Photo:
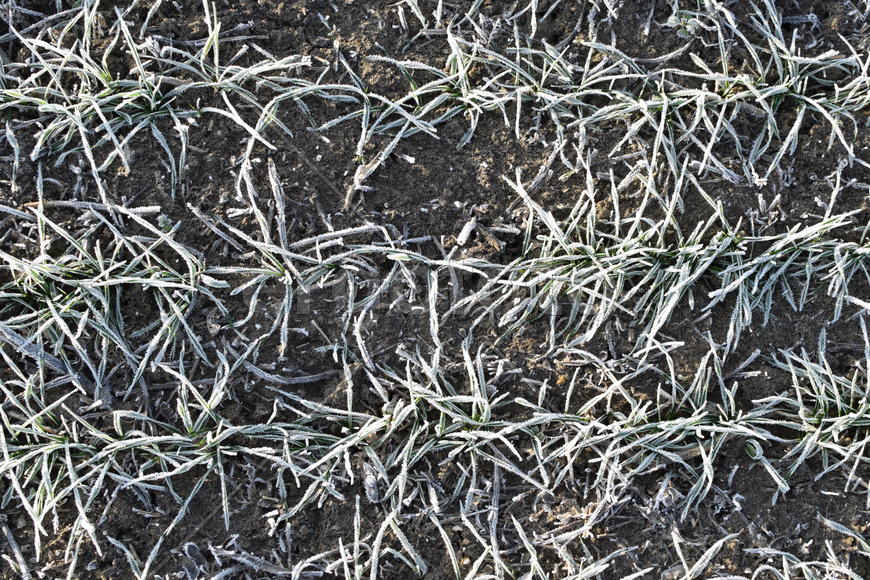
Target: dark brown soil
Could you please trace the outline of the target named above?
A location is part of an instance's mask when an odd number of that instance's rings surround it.
[[[390,226],[409,237],[432,236],[413,249],[440,258],[439,246],[452,249],[465,223],[474,216],[482,226],[456,255],[506,264],[519,255],[522,234],[481,234],[487,228],[522,228],[526,214],[503,177],[533,176],[548,156],[540,135],[528,133],[519,139],[498,113],[483,117],[470,144],[457,149],[468,123],[459,117],[439,127],[438,140],[420,133],[403,141],[345,211],[341,205],[354,174],[358,125],[353,121],[316,134],[302,114],[286,110],[292,140],[274,135],[277,151],[255,150],[262,162],[254,167],[255,187],[268,193],[267,156],[274,161],[288,200],[288,237],[296,239],[366,223]],[[662,470],[645,475],[610,522],[566,547],[577,558],[606,555],[621,547],[636,547],[615,560],[602,577],[617,578],[651,567],[650,578],[678,578],[683,571],[672,541],[675,529],[684,540],[682,550],[690,566],[716,539],[735,532],[705,574],[746,575],[763,564],[778,565],[775,557],[745,551],[750,548],[770,548],[824,561],[828,549],[851,562],[854,571],[870,576],[870,560],[854,553],[856,544],[820,523],[817,513],[868,536],[867,489],[843,493],[843,482],[833,475],[814,480],[825,467],[813,459],[794,476],[791,493],[770,505],[775,485],[763,468],[749,459],[742,444],[733,443],[718,455],[714,491],[684,521],[677,510],[651,506],[663,482]],[[403,55],[409,37],[400,30],[394,1],[308,0],[265,2],[220,0],[215,5],[225,31],[244,24],[259,46],[278,57],[299,53],[329,64],[335,41],[373,92],[402,95],[406,83],[391,68],[362,60],[365,55],[382,54],[418,59],[440,66],[446,53],[442,42],[417,42]],[[188,206],[253,235],[258,227],[253,215],[232,212],[245,205],[236,195],[237,161],[247,145],[247,133],[226,123],[207,119],[191,129],[189,157],[181,187],[173,194],[164,151],[152,138],[141,136],[132,141],[133,172],[116,171],[105,185],[111,201],[135,206],[158,205],[170,221],[184,224],[176,238],[214,264],[244,263],[245,258],[213,235]],[[188,518],[166,538],[154,571],[166,578],[190,564],[183,545],[233,545],[272,562],[277,539],[268,535],[264,514],[287,509],[278,500],[273,469],[239,463],[230,469],[230,529],[223,528],[219,483],[211,477],[190,505]],[[843,153],[839,144],[828,147],[829,126],[823,118],[808,117],[787,174],[762,187],[734,185],[711,177],[706,192],[723,203],[728,219],[747,218],[763,199],[783,196],[769,234],[822,214]],[[341,334],[335,312],[344,296],[327,291],[312,294],[306,311],[293,316],[287,352],[280,354],[275,338],[264,343],[258,363],[271,372],[305,375],[336,371],[336,376],[293,388],[296,393],[340,408],[345,396],[328,340]],[[786,305],[775,309],[770,323],[745,334],[728,364],[744,361],[756,348],[771,356],[781,349],[815,349],[820,329],[828,328],[829,345],[857,343],[857,322],[828,325],[833,306],[818,299],[798,314]],[[339,485],[348,502],[331,499],[290,519],[293,543],[280,565],[288,568],[353,537],[353,497],[363,494],[358,481]],[[146,500],[124,491],[108,505],[98,531],[123,543],[143,558],[177,514],[178,504],[167,494],[155,493]],[[654,58],[677,50],[685,42],[661,25],[670,14],[670,1],[626,2],[619,19],[600,26],[597,34],[634,57]],[[532,378],[557,384],[567,366],[545,356],[549,320],[545,317],[498,345],[496,352]],[[417,312],[381,309],[364,330],[371,344],[384,345],[374,357],[393,364],[397,345],[428,342],[428,317]],[[785,15],[817,14],[817,52],[841,46],[840,34],[866,45],[868,36],[845,17],[844,3],[808,0],[776,2]],[[663,333],[687,343],[675,355],[678,366],[691,376],[707,351],[706,332],[723,341],[726,309],[696,324],[697,311],[680,310]],[[583,490],[563,488],[547,507],[519,501],[500,516],[529,522],[526,531],[542,535],[583,518]],[[219,411],[234,424],[263,422],[271,414],[276,396],[265,380],[251,374]],[[152,18],[147,32],[181,41],[206,35],[200,2],[163,2]],[[588,16],[588,2],[565,2],[538,27],[537,38],[550,43],[590,40],[578,20]],[[869,171],[862,165],[841,168],[842,191],[834,210],[856,211],[855,224],[870,220]],[[404,528],[436,578],[454,577],[438,533],[425,519]],[[745,370],[760,372],[739,384],[739,405],[787,390],[789,378],[761,357]],[[533,197],[557,216],[571,208],[585,184],[579,176],[546,179]],[[121,551],[104,542],[107,550],[100,556],[87,549],[76,575],[80,578],[130,578],[129,566]],[[45,199],[101,201],[92,183],[79,185],[68,164],[52,169]],[[2,184],[0,203],[16,209],[35,199],[36,165],[22,158],[14,190]],[[46,574],[64,576],[67,521],[62,521],[55,538],[45,544]],[[125,316],[133,329],[149,324],[156,313],[131,287],[122,291],[124,303],[138,306]],[[699,195],[691,194],[677,222],[687,230],[713,212]],[[9,217],[0,211],[0,249],[20,256],[33,252],[20,246]],[[458,525],[449,531],[463,562],[477,558],[481,546]],[[623,137],[623,126],[598,135],[593,162],[608,163],[607,153]],[[270,325],[281,295],[267,296],[244,331]],[[34,556],[26,541],[31,524],[20,512],[5,516],[26,557]],[[870,114],[863,112],[854,135],[855,155],[868,159]],[[382,519],[378,506],[362,503],[363,533],[376,531]],[[190,319],[196,331],[207,335],[211,305],[202,303]],[[445,347],[457,352],[470,319],[459,317]],[[336,106],[311,102],[312,113],[320,124],[342,112]],[[202,472],[171,479],[176,492],[184,498]],[[248,307],[244,295],[229,301],[231,320],[244,318]],[[486,344],[501,335],[493,323],[485,323],[478,331],[477,340]],[[510,383],[515,396],[535,400],[538,391],[527,383]],[[515,3],[484,1],[482,13],[496,16]],[[150,1],[130,12],[131,30],[142,26]],[[555,409],[564,403],[565,388],[554,388],[546,402]],[[230,344],[232,334],[223,328],[212,335],[215,344]],[[688,492],[688,480],[676,475],[671,484],[680,495]],[[26,2],[31,9],[51,14],[54,3]],[[73,213],[52,209],[58,222],[72,225]],[[407,578],[407,569],[386,569],[383,578]],[[375,408],[379,401],[360,391],[358,404]],[[609,177],[599,173],[594,186],[609,192]],[[305,491],[287,485],[289,506]],[[156,418],[169,393],[152,398]],[[232,55],[242,44],[228,41],[222,49]],[[622,209],[629,212],[638,202],[627,195]],[[24,151],[33,145],[31,137],[18,135]],[[520,493],[519,482],[507,482],[507,493]],[[0,143],[0,158],[11,156],[10,146]],[[842,353],[844,369],[851,363],[848,347]],[[600,202],[603,215],[610,210],[607,197]],[[7,54],[16,55],[16,44],[8,43]],[[133,392],[130,409],[142,403]],[[842,232],[843,239],[855,239],[855,232]],[[692,69],[690,58],[676,61]],[[728,144],[718,152],[728,159]],[[615,163],[617,179],[625,168]],[[638,396],[651,389],[637,385]]]

